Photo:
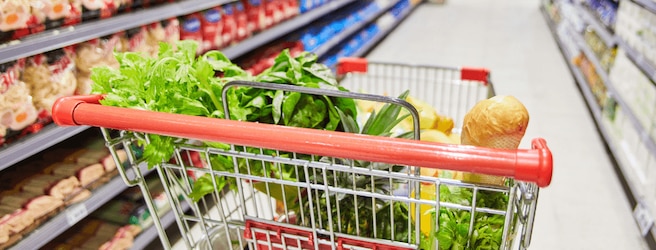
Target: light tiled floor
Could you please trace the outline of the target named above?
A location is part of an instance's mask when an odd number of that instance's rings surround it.
[[[424,4],[417,9],[390,35],[369,54],[370,59],[388,61],[459,66],[464,65],[488,67],[492,73],[492,80],[498,94],[514,95],[524,103],[530,112],[531,120],[522,147],[528,147],[531,138],[542,137],[546,139],[554,155],[554,174],[551,186],[541,190],[533,239],[531,249],[648,249],[640,236],[631,214],[631,210],[598,132],[572,77],[540,11],[538,0],[449,0],[445,5]]]

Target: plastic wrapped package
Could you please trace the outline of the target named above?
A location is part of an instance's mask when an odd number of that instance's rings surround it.
[[[30,0],[0,0],[0,43],[4,43],[12,40],[16,40],[31,34],[43,31],[45,27],[33,13]]]
[[[247,23],[246,30],[247,28],[247,33],[252,34],[258,32],[262,30],[266,27],[266,16],[265,3],[261,0],[241,0],[242,5],[244,6],[244,10],[246,14],[247,18]]]
[[[201,17],[200,13],[194,13],[179,18],[180,26],[180,40],[193,40],[202,45],[203,41],[202,25],[201,21],[202,17]],[[197,53],[202,53],[202,46],[198,46]]]
[[[233,3],[234,7],[234,13],[237,26],[236,25],[237,31],[236,37],[235,37],[233,42],[239,42],[244,40],[252,35],[252,34],[248,28],[248,15],[243,4],[240,2],[235,2]]]
[[[82,4],[82,20],[84,21],[108,18],[116,14],[118,8],[122,2],[121,0],[81,0]]]
[[[74,52],[73,47],[65,47],[29,58],[22,75],[22,79],[30,89],[34,105],[39,112],[40,118],[44,119],[44,123],[49,122],[52,110],[52,106],[57,99],[61,97],[70,96],[74,94],[77,86],[77,82],[74,72],[75,64],[72,59]]]
[[[139,52],[149,54],[151,54],[154,49],[158,49],[152,47],[152,42],[147,41],[152,38],[151,37],[146,26],[142,26],[131,29],[125,31],[125,38],[127,42],[127,50],[133,52]]]
[[[220,7],[215,7],[201,12],[202,42],[201,46],[203,51],[218,49],[223,47],[222,34],[223,28],[223,24]]]
[[[224,47],[232,45],[234,40],[237,35],[237,22],[236,17],[234,13],[234,8],[232,4],[228,4],[223,6],[222,6],[221,10],[223,23],[222,36],[222,40]]]
[[[284,1],[268,0],[264,0],[265,10],[265,14],[264,29],[267,29],[281,22],[285,19],[284,6]]]
[[[31,5],[34,13],[40,22],[44,24],[46,29],[53,29],[65,26],[73,25],[81,22],[82,17],[81,14],[81,0],[38,0],[34,1],[33,0]]]
[[[164,28],[165,36],[164,42],[166,42],[170,44],[175,45],[176,42],[180,40],[180,24],[178,19],[176,18],[172,18],[161,21],[162,27]]]
[[[299,2],[296,0],[281,0],[283,7],[282,5],[284,15],[284,19],[288,19],[293,17],[299,14],[300,12]]]
[[[119,67],[118,62],[112,53],[119,42],[119,37],[116,35],[107,37],[96,39],[83,43],[77,45],[74,59],[76,68],[76,88],[75,93],[81,95],[90,94],[92,82],[90,78],[92,68],[98,66],[107,66],[115,68]]]
[[[34,123],[38,117],[37,111],[33,103],[29,88],[24,82],[20,81],[20,73],[24,65],[24,59],[16,61],[8,62],[0,65],[0,146],[9,140],[20,135],[22,130]]]

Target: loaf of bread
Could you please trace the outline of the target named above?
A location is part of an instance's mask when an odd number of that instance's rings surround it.
[[[478,102],[464,117],[461,139],[462,145],[470,145],[490,148],[505,149],[517,149],[526,131],[529,120],[529,115],[527,109],[519,100],[512,96],[494,96],[494,97]],[[506,178],[470,173],[463,173],[463,181],[495,185],[504,185]]]

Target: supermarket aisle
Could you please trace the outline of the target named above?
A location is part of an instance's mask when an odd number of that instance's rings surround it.
[[[541,192],[531,249],[647,249],[634,223],[629,205],[592,119],[539,9],[539,1],[513,0],[452,0],[443,5],[423,4],[369,54],[368,58],[387,61],[425,64],[482,66],[490,69],[497,93],[514,95],[526,105],[531,115],[531,120],[522,147],[528,147],[531,139],[539,136],[545,138],[553,152],[555,168],[552,185]]]

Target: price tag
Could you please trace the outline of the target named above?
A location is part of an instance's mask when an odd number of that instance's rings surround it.
[[[638,202],[638,203],[634,209],[633,214],[642,234],[642,236],[646,236],[649,232],[654,223],[653,219],[649,211],[642,203]]]
[[[87,207],[83,204],[79,204],[70,207],[65,211],[67,220],[69,226],[71,226],[75,224],[84,218],[88,215]]]

